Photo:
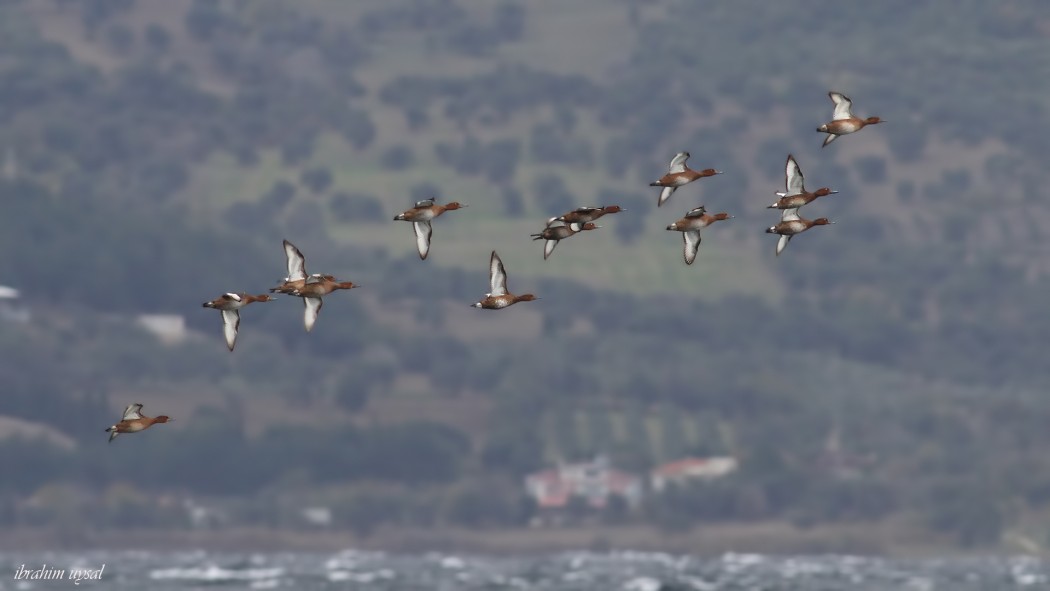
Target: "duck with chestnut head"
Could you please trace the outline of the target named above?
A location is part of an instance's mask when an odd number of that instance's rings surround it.
[[[507,275],[503,264],[496,252],[492,251],[490,258],[490,291],[484,298],[472,305],[472,307],[486,309],[503,309],[519,302],[539,300],[534,294],[514,295],[507,290]]]
[[[662,187],[658,200],[658,207],[662,205],[678,188],[701,178],[722,174],[722,172],[714,169],[694,170],[687,166],[686,162],[690,156],[690,152],[678,152],[671,161],[668,168],[668,173],[650,184],[650,186]]]
[[[416,202],[415,207],[395,216],[394,221],[408,221],[413,223],[413,229],[416,237],[417,251],[421,260],[425,260],[429,252],[432,234],[431,221],[446,212],[460,209],[468,206],[455,201],[442,205],[437,204],[435,198]]]
[[[173,419],[165,415],[150,417],[141,414],[142,404],[136,403],[126,407],[121,420],[105,430],[110,434],[109,441],[112,442],[120,433],[133,433],[145,430],[155,424],[171,422]]]
[[[798,214],[798,208],[783,210],[781,222],[766,229],[766,233],[778,234],[780,237],[777,245],[776,252],[777,257],[783,251],[792,237],[805,231],[813,227],[818,226],[833,224],[828,218],[823,217],[812,220],[801,218]]]
[[[839,136],[856,132],[866,126],[885,122],[878,117],[870,117],[862,119],[855,116],[852,111],[852,102],[850,98],[839,92],[832,91],[827,94],[834,104],[833,120],[818,127],[815,131],[828,134],[823,143],[822,148],[834,141]]]

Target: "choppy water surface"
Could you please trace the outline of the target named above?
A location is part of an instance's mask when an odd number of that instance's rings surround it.
[[[131,552],[0,554],[0,590],[63,589],[150,590],[185,589],[391,590],[464,591],[476,590],[597,591],[714,591],[718,590],[779,591],[836,591],[846,589],[869,591],[982,591],[1050,589],[1050,563],[1030,558],[976,558],[909,561],[843,556],[774,557],[746,554],[727,554],[713,560],[653,553],[616,552],[607,554],[571,553],[535,558],[497,558],[437,554],[398,555],[347,550],[336,554],[220,554],[200,552],[155,553]],[[65,569],[67,580],[14,580],[22,565],[26,570]],[[67,578],[73,569],[98,569],[104,564],[101,581],[85,580],[76,586]]]

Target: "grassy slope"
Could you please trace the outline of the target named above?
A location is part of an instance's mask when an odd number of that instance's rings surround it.
[[[602,221],[606,227],[591,236],[578,237],[560,246],[551,260],[545,262],[527,234],[538,230],[547,214],[531,204],[530,180],[540,174],[565,170],[524,162],[514,180],[528,201],[529,220],[504,220],[497,187],[478,177],[463,177],[437,164],[431,149],[436,141],[460,142],[461,132],[435,114],[430,127],[419,133],[409,132],[400,113],[380,103],[376,91],[396,75],[434,73],[464,76],[488,70],[492,63],[458,56],[423,54],[409,44],[392,41],[374,53],[378,59],[361,70],[360,79],[370,92],[358,105],[367,109],[378,129],[378,139],[367,151],[357,151],[332,136],[323,138],[310,162],[301,166],[284,166],[275,152],[264,152],[258,166],[242,169],[227,155],[216,155],[194,170],[192,180],[182,196],[202,215],[212,215],[236,201],[255,199],[280,178],[295,182],[303,168],[328,166],[337,177],[333,189],[376,194],[392,215],[407,205],[410,188],[425,181],[441,187],[445,196],[471,204],[471,209],[451,214],[435,223],[435,243],[429,264],[474,269],[484,266],[487,251],[495,245],[503,252],[516,289],[528,290],[538,277],[570,277],[613,289],[646,293],[687,290],[700,298],[752,292],[777,299],[780,285],[770,273],[772,241],[763,239],[761,229],[770,216],[757,205],[749,211],[734,211],[739,218],[707,231],[702,255],[691,268],[681,264],[679,236],[662,229],[703,196],[713,208],[728,191],[749,192],[748,203],[768,200],[778,185],[755,163],[755,151],[768,134],[788,134],[788,128],[743,131],[734,146],[724,146],[744,169],[680,190],[669,206],[648,212],[646,232],[630,247],[609,235],[618,221],[614,215]],[[612,74],[629,55],[631,33],[623,4],[594,0],[577,2],[570,7],[550,0],[529,4],[527,34],[524,40],[501,48],[498,61],[523,63],[545,70],[585,74],[599,80]],[[1002,148],[988,144],[972,148],[953,145],[927,151],[941,156],[915,163],[895,163],[879,133],[870,133],[864,142],[840,140],[832,158],[845,165],[864,155],[884,155],[893,168],[891,181],[867,188],[863,195],[835,196],[858,200],[857,211],[880,215],[895,211],[895,182],[907,179],[923,182],[939,178],[945,170],[980,166],[986,155]],[[476,408],[480,398],[469,397],[422,407],[427,387],[411,377],[398,382],[389,394],[373,402],[364,416],[380,422],[422,417],[448,422],[478,435],[486,422],[477,413],[453,412],[449,408]],[[140,3],[122,20],[138,30],[152,22],[162,24],[173,35],[172,58],[188,62],[207,91],[222,95],[231,90],[210,71],[208,58],[185,35],[181,20],[188,0],[160,3]],[[90,40],[80,26],[76,11],[34,10],[32,14],[46,36],[67,46],[76,58],[108,71],[123,64],[122,59],[106,47],[101,34]],[[412,253],[411,231],[403,224],[339,224],[327,221],[334,238],[354,244],[380,245],[396,256]],[[248,420],[253,433],[275,420],[312,421],[318,414],[344,421],[352,417],[326,405],[294,410],[275,399],[272,404],[253,404]],[[604,178],[600,168],[575,172],[570,188],[582,202],[590,203],[600,187],[625,187],[654,196],[633,174],[621,180]],[[379,156],[388,146],[408,144],[415,150],[416,164],[404,173],[392,173],[379,167]],[[327,18],[355,19],[355,12],[372,4],[305,0],[304,5]],[[526,138],[531,125],[550,117],[543,109],[478,136]],[[580,126],[599,155],[608,133],[580,114]],[[713,122],[707,118],[687,121],[687,132],[666,142],[668,155],[697,129]],[[664,426],[655,408],[644,425],[658,451]],[[216,392],[204,388],[185,394],[185,404],[215,403]],[[808,177],[820,183],[820,164],[802,161]],[[827,248],[834,239],[848,239],[848,230],[839,238],[812,237],[813,248]],[[716,118],[739,113],[729,101],[715,107]],[[696,426],[685,426],[687,439],[696,441]],[[610,419],[615,433],[623,430],[615,416]],[[579,418],[589,429],[594,414]],[[828,110],[822,103],[814,108],[818,114]],[[818,135],[803,139],[819,145]],[[779,170],[783,160],[768,164]],[[297,199],[310,199],[302,189]],[[544,9],[557,3],[559,11]]]
[[[258,166],[242,168],[228,155],[218,154],[196,168],[183,197],[205,216],[236,202],[256,200],[279,178],[295,183],[301,170],[325,165],[336,175],[332,191],[343,190],[377,195],[392,214],[406,207],[412,187],[426,182],[440,187],[445,197],[471,203],[472,209],[443,218],[436,226],[432,264],[473,269],[488,249],[521,250],[535,256],[520,256],[513,266],[515,277],[570,277],[608,288],[643,293],[687,291],[701,298],[715,298],[734,293],[750,293],[777,300],[782,294],[778,281],[770,273],[772,243],[760,234],[771,215],[757,206],[779,187],[774,173],[782,162],[756,162],[756,150],[771,137],[795,137],[784,119],[772,114],[764,127],[742,130],[735,146],[722,146],[743,169],[681,190],[665,209],[646,211],[646,230],[633,245],[623,245],[610,234],[617,221],[606,218],[602,232],[563,245],[552,260],[544,263],[529,238],[553,212],[542,211],[532,203],[531,180],[545,173],[561,174],[580,204],[592,204],[601,187],[625,189],[653,198],[653,191],[632,173],[621,179],[607,179],[601,167],[572,171],[523,161],[512,184],[525,194],[527,220],[505,219],[499,187],[480,177],[464,177],[438,163],[431,150],[437,141],[461,142],[463,132],[435,112],[427,129],[410,132],[400,112],[381,103],[377,90],[396,76],[415,74],[467,76],[489,70],[494,63],[521,63],[546,71],[586,75],[599,82],[613,76],[630,55],[632,33],[623,4],[590,0],[548,11],[543,3],[530,4],[524,40],[501,47],[495,59],[484,60],[425,50],[411,35],[392,36],[374,51],[375,59],[359,70],[359,79],[370,91],[357,105],[367,110],[379,134],[368,150],[356,151],[335,137],[323,137],[309,163],[286,167],[274,152],[264,152]],[[887,182],[873,184],[854,183],[865,188],[826,204],[830,215],[900,215],[904,236],[939,220],[912,216],[895,194],[898,182],[913,181],[919,189],[950,171],[979,170],[988,155],[1004,151],[996,142],[970,148],[955,144],[931,145],[921,163],[894,162],[884,139],[874,132],[863,142],[840,141],[833,152],[820,154],[849,169],[861,157],[882,156],[893,170]],[[170,59],[188,63],[206,91],[227,94],[223,81],[211,72],[208,56],[185,35],[181,19],[188,2],[181,0],[163,5],[140,4],[121,20],[139,31],[148,23],[162,23],[173,37]],[[107,48],[102,33],[88,39],[74,11],[39,10],[34,13],[46,36],[67,45],[76,57],[108,71],[120,65],[122,59]],[[664,232],[664,226],[701,200],[713,208],[732,209],[737,219],[707,232],[702,255],[691,269],[681,264],[679,236]],[[414,247],[410,231],[397,225],[342,224],[326,220],[332,236],[348,243],[382,247],[395,256],[410,254]],[[481,139],[519,138],[527,148],[528,132],[535,123],[551,120],[544,108],[493,128],[476,130]],[[353,22],[363,11],[382,4],[365,2],[350,5],[330,0],[310,0],[301,7],[331,21]],[[741,112],[728,100],[709,118],[694,117],[684,122],[682,135],[665,141],[669,155],[702,127]],[[393,145],[409,145],[415,153],[415,165],[402,172],[385,171],[379,164],[380,154]],[[598,156],[610,133],[582,112],[578,126]],[[821,163],[806,155],[799,158],[811,182],[821,183]],[[818,248],[834,248],[835,241],[848,239],[849,228],[844,226]],[[463,6],[484,14],[484,2],[464,2]],[[698,158],[717,160],[717,154],[697,154]],[[303,189],[297,199],[311,199]],[[819,136],[803,138],[816,145]],[[818,103],[815,114],[828,110]]]

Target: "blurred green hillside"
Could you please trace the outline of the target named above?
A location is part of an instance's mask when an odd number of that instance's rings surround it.
[[[732,454],[741,459],[739,475],[675,494],[630,518],[677,525],[708,521],[787,519],[802,525],[901,517],[962,545],[993,545],[1024,523],[1050,544],[1050,480],[1047,469],[1050,367],[1043,359],[1050,322],[1041,305],[1047,292],[1046,217],[1037,202],[1050,177],[1044,163],[1050,128],[1050,14],[1032,2],[887,2],[865,6],[809,0],[784,2],[391,0],[383,1],[23,0],[0,3],[0,248],[0,283],[19,289],[33,322],[8,320],[1,331],[0,473],[17,475],[0,482],[0,521],[49,520],[19,508],[50,486],[79,487],[102,495],[125,481],[147,493],[249,499],[251,503],[342,502],[341,522],[365,529],[383,523],[518,525],[532,515],[519,484],[523,475],[556,462],[607,454],[617,466],[640,472],[685,455]],[[304,334],[297,300],[245,308],[236,352],[225,351],[218,314],[199,304],[229,290],[262,293],[284,276],[282,238],[304,251],[310,272],[330,272],[364,287],[330,295],[313,334]],[[797,156],[811,190],[824,185],[839,191],[804,210],[838,222],[798,237],[779,258],[765,229],[778,219],[770,210],[788,152]],[[601,219],[602,229],[562,244],[548,261],[530,237],[548,218],[580,205],[616,204],[628,211]],[[410,226],[390,219],[416,200],[432,196],[470,205],[436,220],[430,258],[419,262]],[[494,248],[508,267],[511,291],[537,293],[542,300],[493,314],[467,307],[486,291],[486,263]],[[681,237],[663,227],[699,203],[736,217],[707,229],[696,265],[681,263]],[[888,121],[823,148],[815,127],[831,118],[830,89],[851,95],[856,113]],[[659,210],[652,182],[680,149],[692,152],[691,166],[727,171],[682,188]],[[130,401],[177,421],[107,446],[102,431]],[[133,321],[138,314],[182,314],[188,335],[165,343]],[[122,517],[99,511],[99,526]]]

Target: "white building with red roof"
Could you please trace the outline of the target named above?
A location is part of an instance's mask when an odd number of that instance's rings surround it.
[[[651,473],[651,485],[654,491],[662,491],[669,483],[679,483],[693,479],[713,479],[722,477],[736,470],[738,466],[737,460],[732,457],[718,457],[700,458],[690,457],[666,463],[654,469]]]
[[[604,508],[613,496],[620,496],[632,507],[637,506],[641,501],[643,493],[643,480],[635,475],[612,468],[606,458],[600,456],[591,462],[566,464],[562,463],[555,468],[530,474],[525,479],[526,490],[535,501],[540,509],[562,509],[568,506],[572,498],[577,497],[585,501],[588,506],[597,509]]]

